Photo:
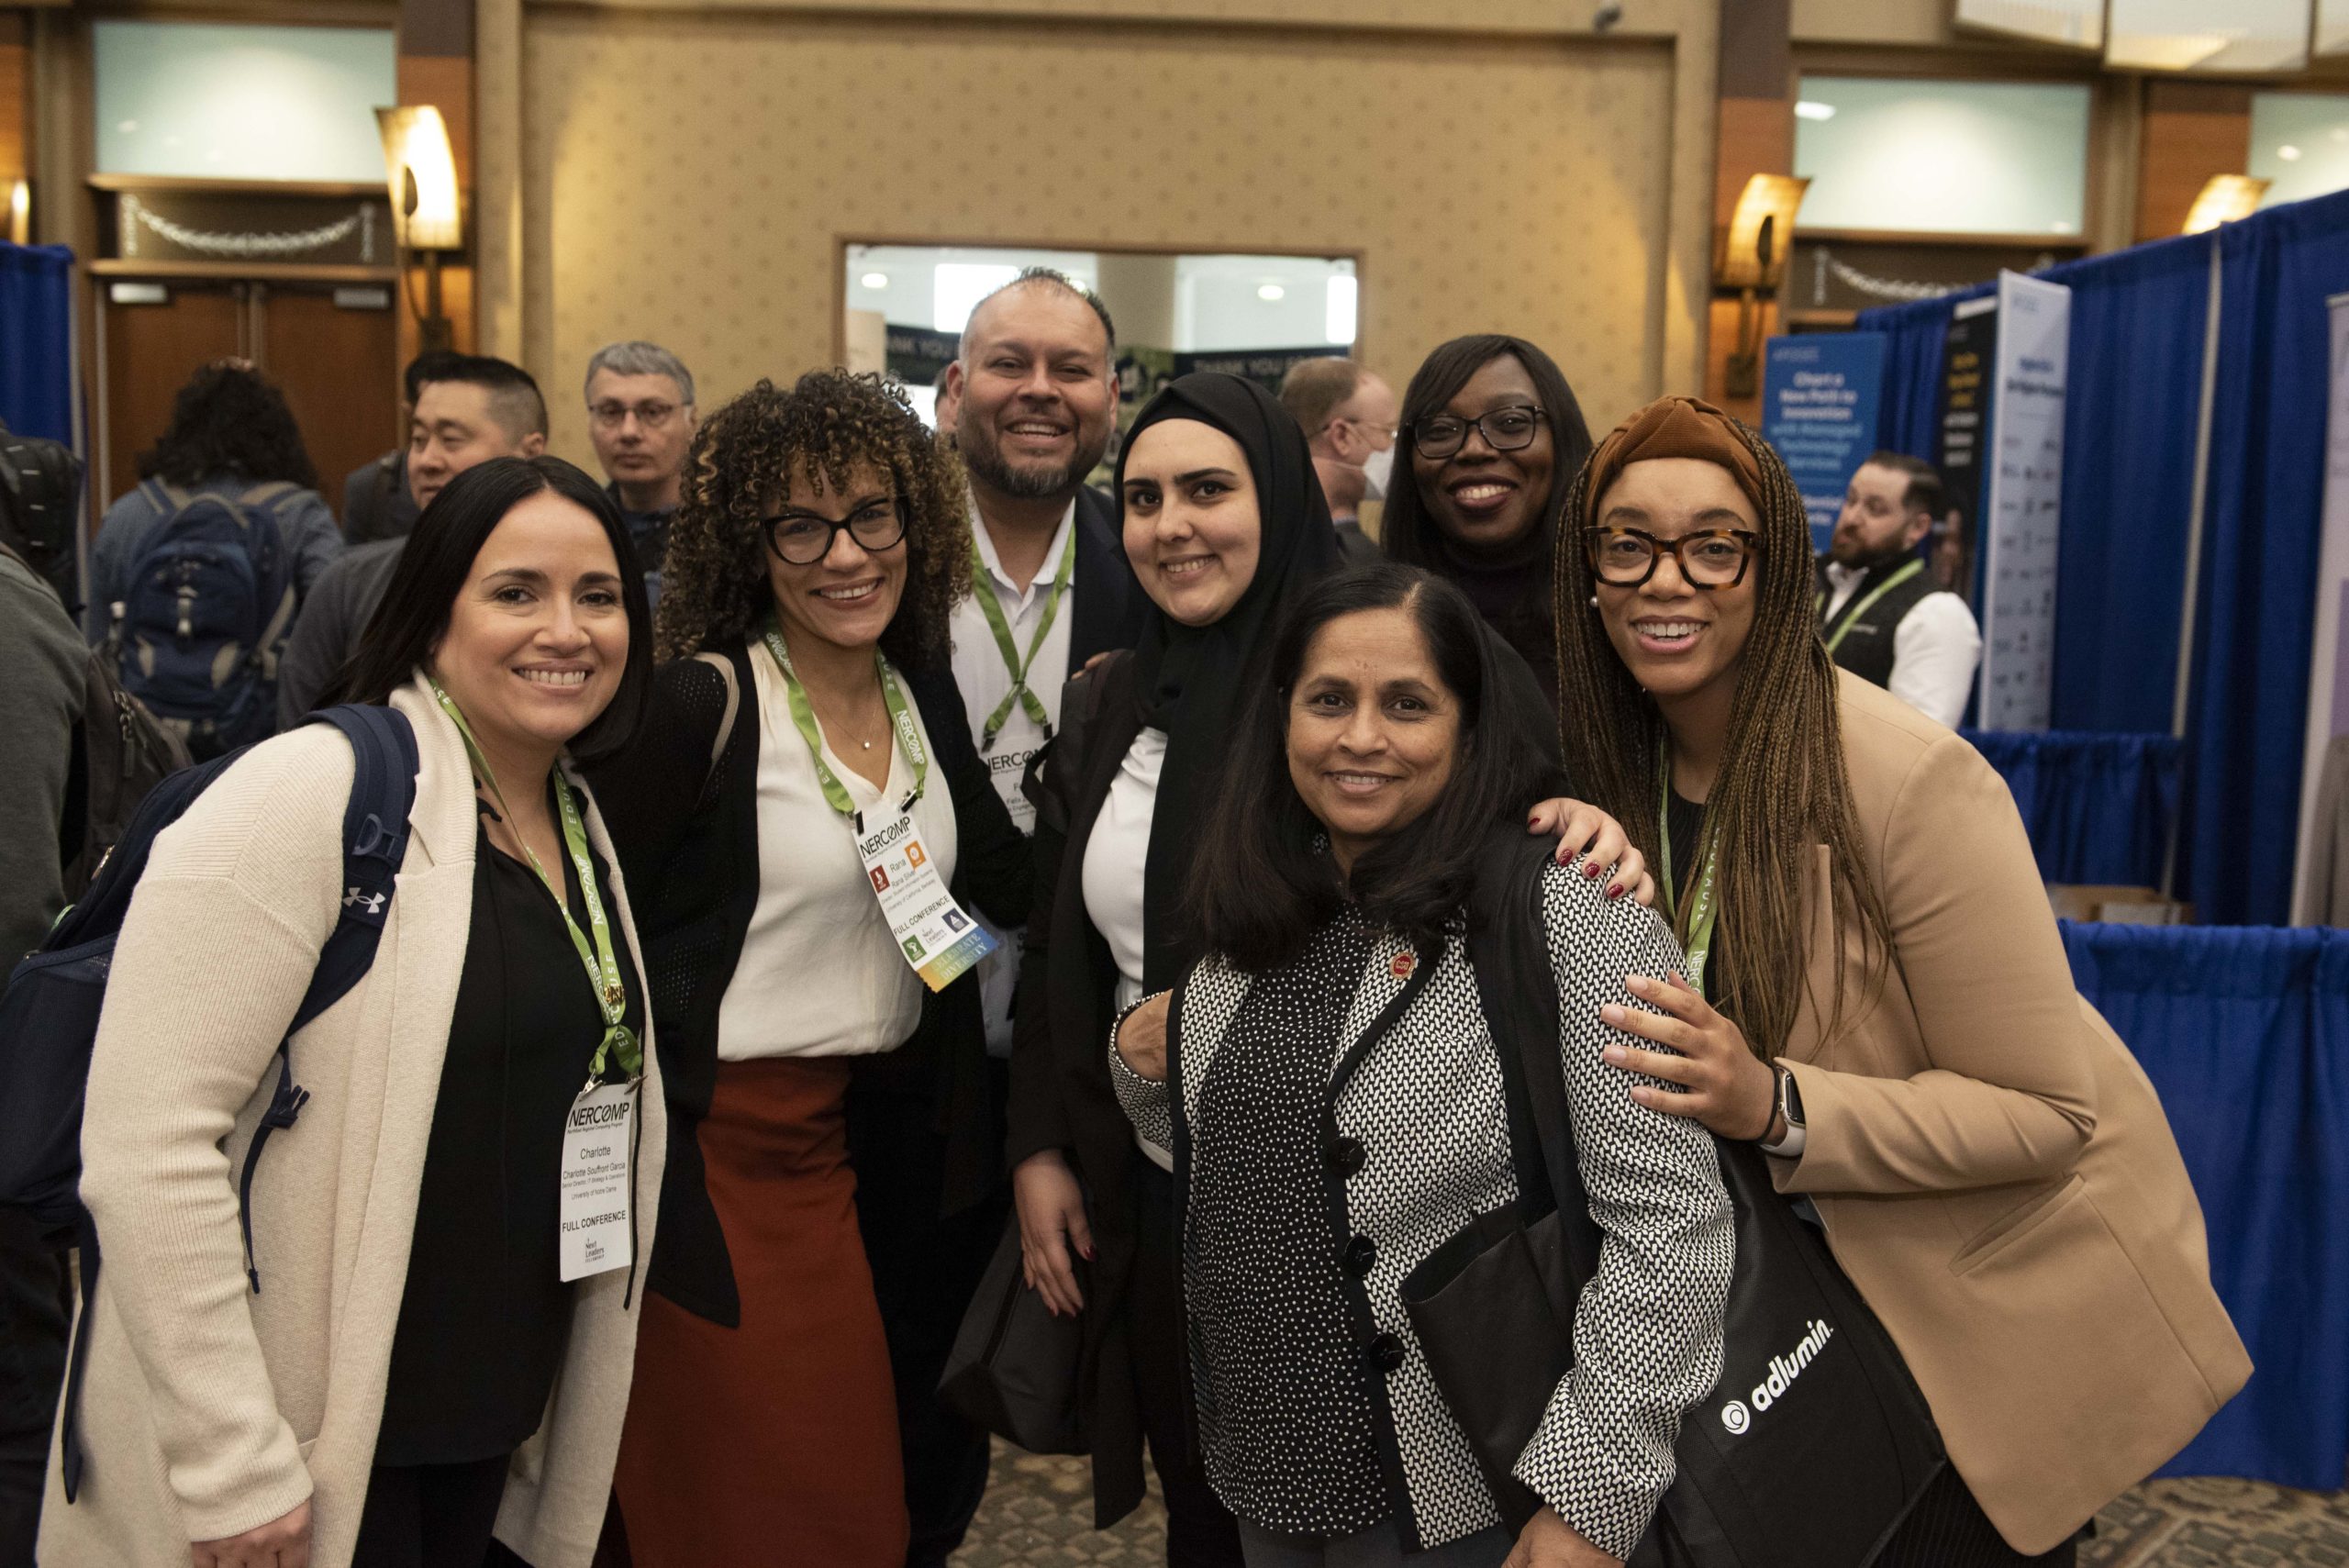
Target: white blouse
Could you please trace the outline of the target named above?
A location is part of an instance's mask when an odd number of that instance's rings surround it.
[[[851,823],[826,802],[807,746],[792,721],[780,672],[763,647],[753,647],[751,662],[760,736],[756,814],[760,887],[739,962],[720,1005],[717,1051],[721,1061],[870,1054],[894,1050],[908,1038],[919,1022],[924,986],[892,935],[857,852]],[[942,880],[953,877],[958,844],[952,795],[933,750],[928,784],[912,811],[916,825]],[[863,812],[893,813],[913,785],[914,773],[893,728],[886,787],[876,788],[846,764],[826,741],[824,761]],[[917,707],[912,716],[927,751],[930,740]]]
[[[1114,1002],[1120,1013],[1144,995],[1145,933],[1144,882],[1155,800],[1167,747],[1167,735],[1160,729],[1144,728],[1130,745],[1085,844],[1081,884],[1088,917],[1106,940],[1119,974]],[[1162,1168],[1172,1170],[1172,1151],[1137,1133],[1138,1146]]]

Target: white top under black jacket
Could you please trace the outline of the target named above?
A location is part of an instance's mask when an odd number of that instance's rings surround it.
[[[1397,1293],[1403,1278],[1472,1217],[1514,1202],[1518,1195],[1500,1067],[1462,938],[1454,932],[1431,964],[1385,932],[1349,940],[1317,938],[1297,964],[1360,962],[1349,975],[1284,974],[1274,988],[1289,1000],[1321,995],[1341,1011],[1315,1105],[1296,1088],[1293,1070],[1265,1057],[1266,1019],[1241,1022],[1254,980],[1219,958],[1202,962],[1178,990],[1170,1029],[1170,1073],[1182,1086],[1177,1126],[1166,1085],[1136,1076],[1111,1047],[1111,1067],[1121,1102],[1143,1135],[1174,1142],[1185,1215],[1186,1307],[1202,1310],[1197,1285],[1241,1259],[1197,1257],[1201,1244],[1230,1252],[1230,1197],[1252,1178],[1278,1102],[1325,1156],[1319,1170],[1326,1199],[1310,1216],[1266,1214],[1294,1240],[1314,1227],[1330,1258],[1298,1262],[1256,1293],[1208,1291],[1224,1311],[1255,1311],[1252,1322],[1193,1325],[1194,1377],[1208,1474],[1237,1513],[1297,1509],[1297,1478],[1323,1474],[1336,1512],[1360,1508],[1351,1466],[1326,1438],[1310,1452],[1268,1453],[1258,1437],[1218,1431],[1218,1401],[1257,1407],[1306,1357],[1326,1365],[1327,1324],[1349,1325],[1364,1366],[1385,1507],[1414,1550],[1431,1549],[1500,1522],[1466,1440],[1437,1390]],[[1660,976],[1686,968],[1676,943],[1651,910],[1607,901],[1598,883],[1553,866],[1543,884],[1546,930],[1561,1005],[1561,1056],[1579,1166],[1603,1240],[1600,1262],[1575,1310],[1574,1363],[1514,1472],[1593,1545],[1621,1558],[1635,1545],[1674,1474],[1673,1446],[1683,1413],[1718,1381],[1733,1239],[1711,1138],[1697,1122],[1641,1107],[1628,1094],[1636,1080],[1599,1058],[1610,1040],[1644,1045],[1601,1024],[1600,1006],[1643,1006],[1622,985],[1627,973]],[[1336,1309],[1305,1313],[1277,1297],[1320,1282],[1341,1296]],[[1220,1234],[1200,1235],[1196,1194],[1216,1192]],[[1333,1416],[1353,1403],[1346,1388],[1321,1390]]]

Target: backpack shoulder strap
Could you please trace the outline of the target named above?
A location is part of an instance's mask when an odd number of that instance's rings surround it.
[[[720,720],[712,742],[708,762],[708,774],[713,777],[730,740],[738,714],[740,694],[732,662],[722,652],[706,650],[694,655],[696,659],[709,665],[718,672],[723,684],[725,693]]]
[[[280,1076],[246,1153],[239,1180],[239,1217],[250,1289],[261,1290],[251,1236],[250,1190],[259,1160],[272,1132],[293,1125],[310,1095],[294,1080],[290,1052],[292,1037],[349,993],[373,964],[406,843],[419,760],[412,728],[405,715],[388,706],[343,705],[312,713],[310,719],[332,724],[344,734],[353,749],[355,770],[342,828],[344,892],[338,924],[322,947],[313,978],[277,1051]]]

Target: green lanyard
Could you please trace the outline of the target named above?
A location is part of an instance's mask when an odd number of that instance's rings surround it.
[[[606,1028],[589,1069],[590,1083],[601,1080],[612,1057],[631,1078],[642,1073],[642,1051],[634,1032],[625,1026],[626,994],[609,924],[598,889],[583,818],[573,792],[558,773],[555,783],[562,836],[579,880],[593,934],[593,945],[573,918],[563,893],[516,828],[515,836],[532,869],[550,892],[596,991]],[[473,764],[489,788],[509,828],[517,821],[492,769],[461,711],[436,681],[431,686],[437,702],[459,729]]]
[[[1835,628],[1826,639],[1826,648],[1831,656],[1852,627],[1874,605],[1890,592],[1923,572],[1926,565],[1921,559],[1913,558],[1844,612]],[[1828,597],[1822,594],[1819,598],[1819,607],[1823,612]]]
[[[1686,950],[1690,983],[1699,996],[1706,995],[1705,972],[1718,918],[1717,898],[1718,834],[1704,834],[1704,857],[1690,910]],[[1671,803],[1669,750],[1660,759],[1661,795],[1658,818],[1662,867],[1662,887],[1667,918],[1674,917],[1678,885],[1674,873],[1670,827]]]
[[[1076,543],[1076,530],[1072,521],[1053,581],[1024,659],[1020,656],[1010,627],[995,592],[990,573],[973,531],[974,596],[978,600],[1012,680],[1012,687],[983,725],[981,752],[990,751],[1016,701],[1041,728],[1044,739],[1050,740],[1053,728],[1041,698],[1029,687],[1028,677],[1036,657],[1053,625],[1062,598],[1070,581]]]
[[[862,833],[862,814],[848,792],[822,758],[822,739],[813,711],[775,621],[771,617],[763,632],[764,642],[783,675],[791,717],[809,750],[825,798],[835,811],[852,819]],[[928,761],[915,720],[891,668],[876,648],[874,660],[885,704],[900,742],[915,773],[914,787],[906,803],[908,806],[920,795],[927,781]]]

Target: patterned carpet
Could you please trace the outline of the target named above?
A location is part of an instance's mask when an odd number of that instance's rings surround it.
[[[2349,1568],[2349,1493],[2311,1494],[2220,1477],[2153,1481],[2123,1496],[2100,1515],[2099,1539],[2081,1553],[2082,1568],[2286,1568],[2288,1564]],[[1090,1487],[1085,1461],[1033,1456],[998,1443],[991,1489],[966,1546],[953,1559],[954,1568],[1157,1568],[1163,1561],[1163,1517],[1155,1498],[1112,1531],[1090,1530]]]

